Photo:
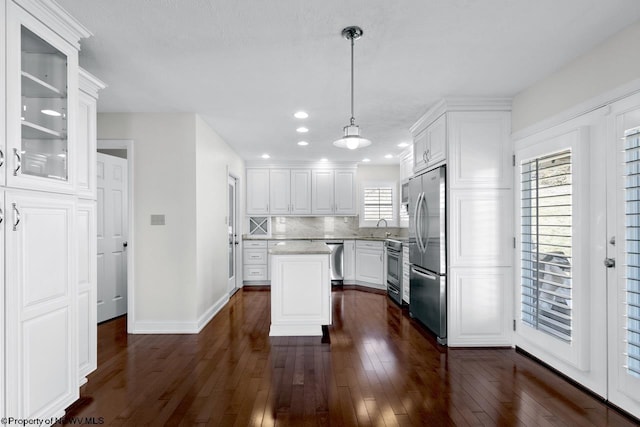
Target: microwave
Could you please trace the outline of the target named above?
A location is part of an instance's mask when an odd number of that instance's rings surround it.
[[[409,182],[407,181],[401,185],[401,203],[404,204],[408,204],[409,202]]]

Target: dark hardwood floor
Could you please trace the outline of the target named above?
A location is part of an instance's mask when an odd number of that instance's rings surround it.
[[[269,291],[241,290],[234,295],[228,305],[197,335],[127,335],[124,317],[100,325],[98,329],[98,367],[81,391],[81,399],[69,409],[67,417],[103,417],[106,425],[181,425],[270,426],[275,425],[316,426],[386,425],[443,426],[451,425],[530,426],[632,426],[633,422],[535,362],[511,349],[448,349],[437,346],[436,341],[384,295],[353,290],[333,290],[333,324],[328,328],[330,343],[312,337],[268,338],[270,295]]]

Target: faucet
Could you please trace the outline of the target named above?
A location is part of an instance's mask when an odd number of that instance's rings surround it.
[[[384,218],[382,218],[378,220],[376,227],[378,228],[380,226],[380,222],[383,221],[384,221],[385,225],[385,227],[388,227],[388,224],[386,219]]]

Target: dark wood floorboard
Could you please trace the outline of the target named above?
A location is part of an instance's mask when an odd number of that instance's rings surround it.
[[[328,329],[330,343],[325,343],[318,337],[269,337],[270,295],[268,291],[240,290],[199,335],[126,335],[126,316],[98,326],[98,367],[81,390],[81,399],[68,410],[68,417],[103,417],[105,425],[140,426],[487,426],[634,426],[632,421],[532,360],[510,349],[449,349],[437,345],[434,338],[384,295],[353,289],[333,288],[333,324]]]

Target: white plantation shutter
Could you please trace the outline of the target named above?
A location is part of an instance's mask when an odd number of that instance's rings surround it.
[[[390,222],[394,219],[393,210],[393,187],[377,187],[375,188],[369,187],[364,188],[364,221],[377,221],[381,219],[385,219]]]
[[[568,343],[572,340],[572,162],[571,151],[563,151],[530,160],[521,164],[521,303],[521,317],[525,324]]]
[[[640,131],[636,130],[626,136],[624,158],[625,156],[625,211],[626,215],[625,226],[625,257],[626,289],[627,347],[626,352],[628,373],[640,378]]]

